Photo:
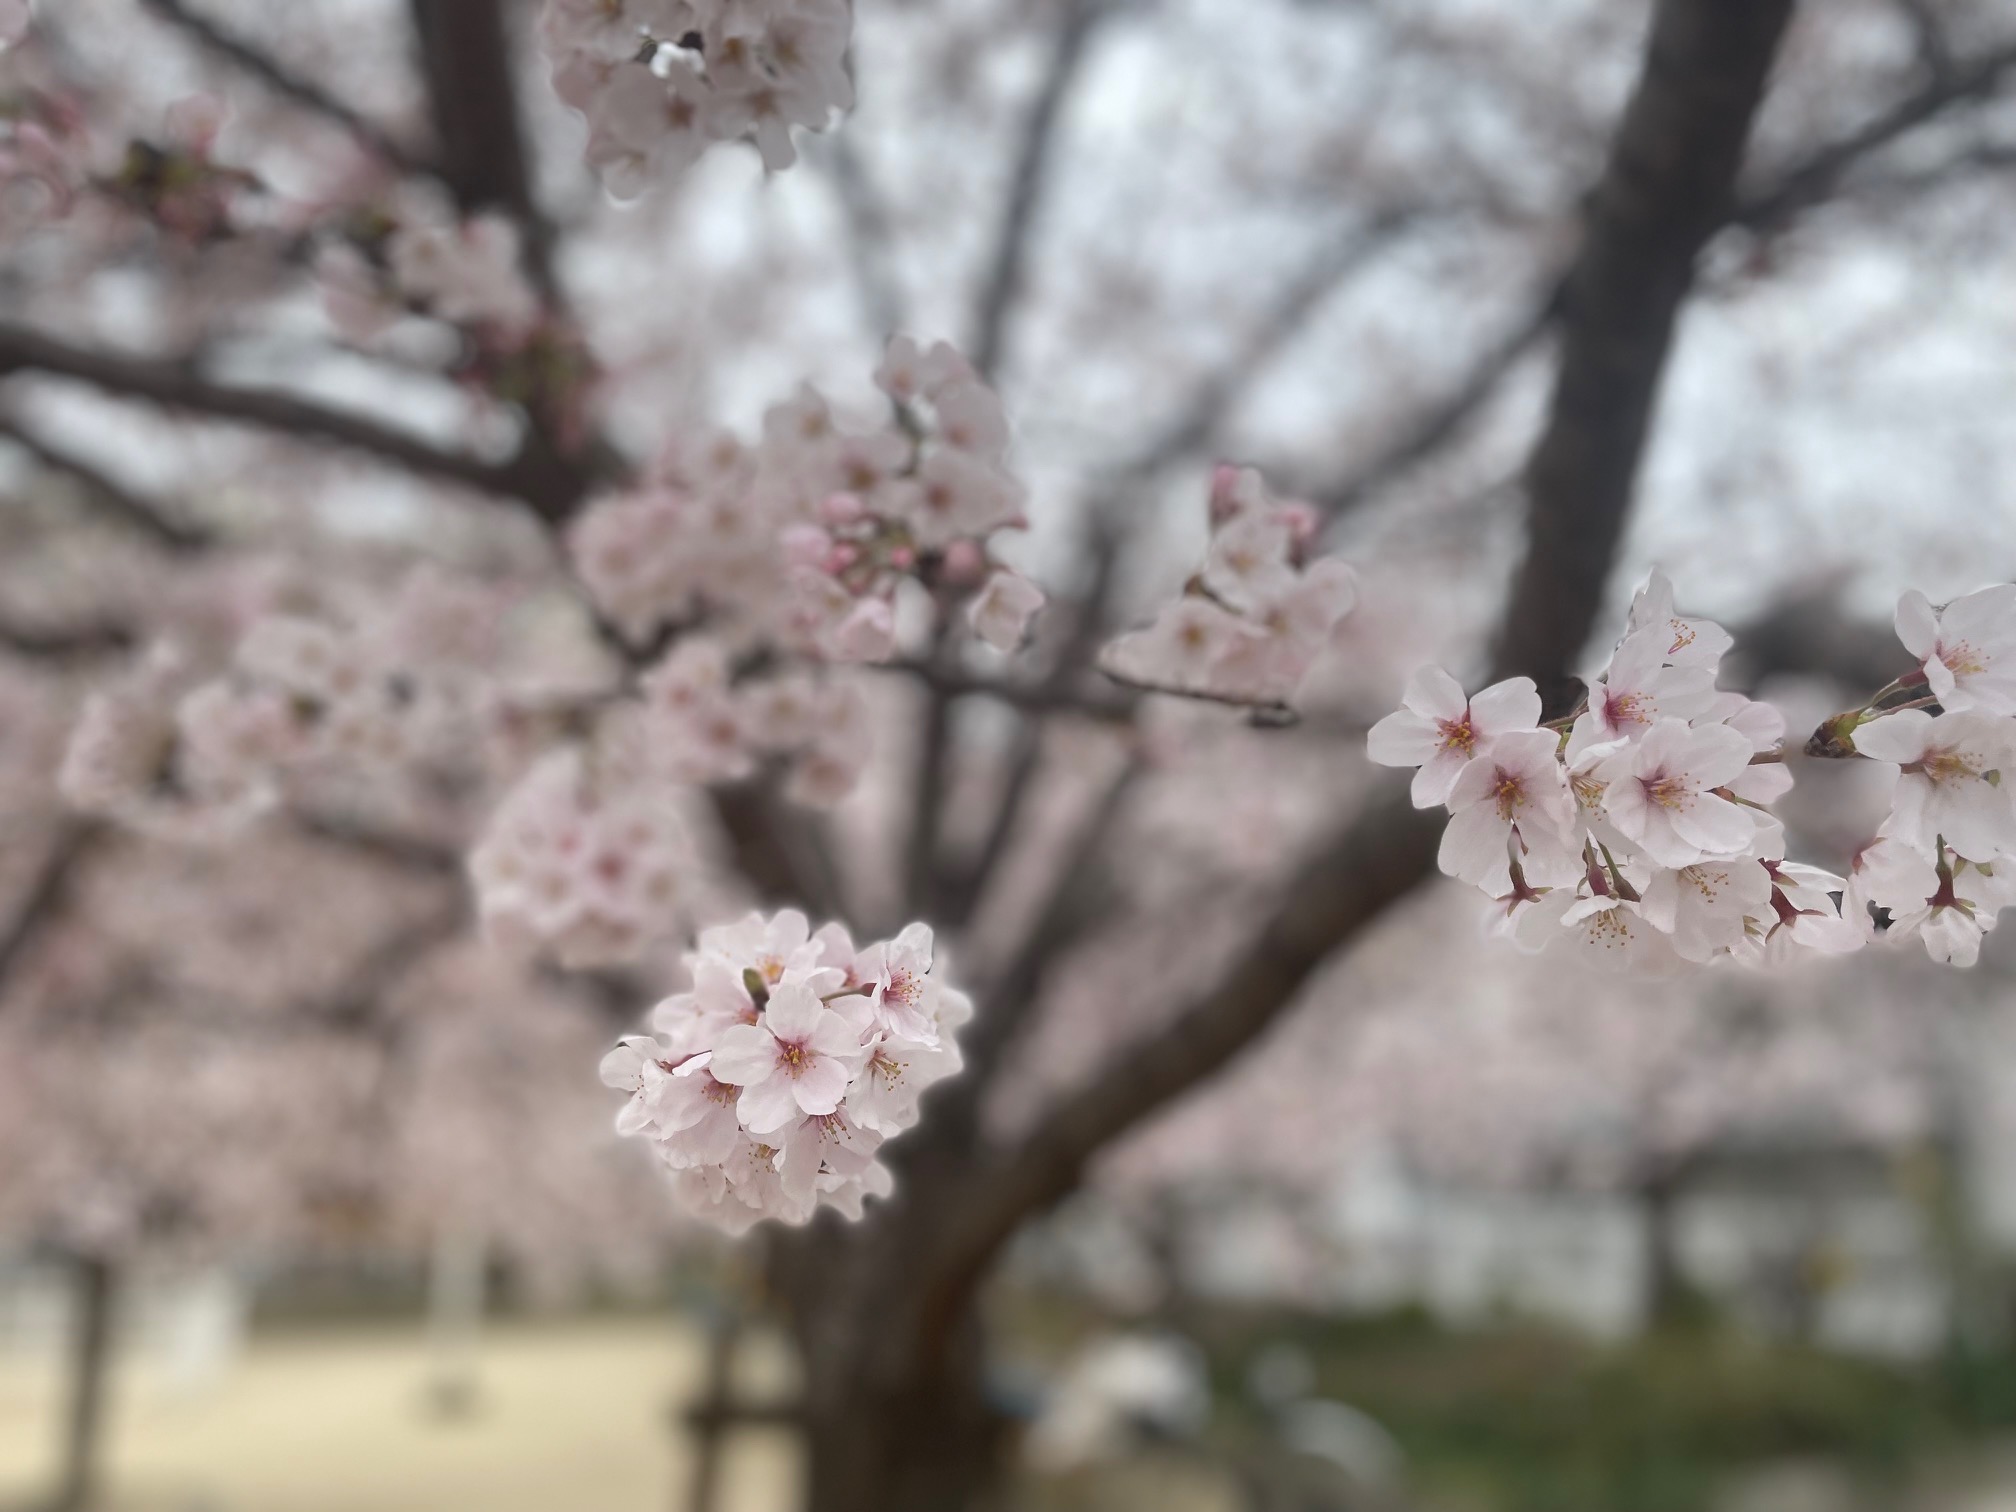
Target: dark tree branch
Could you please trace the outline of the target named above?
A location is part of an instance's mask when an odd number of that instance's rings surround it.
[[[885,338],[906,329],[904,294],[888,255],[894,236],[888,207],[855,146],[851,132],[844,130],[832,134],[818,156],[828,167],[847,228],[847,255],[865,320],[876,336]]]
[[[1007,773],[994,812],[977,852],[947,885],[943,907],[948,923],[968,923],[1016,836],[1021,816],[1043,758],[1045,720],[1034,716],[1067,710],[1118,723],[1131,723],[1138,699],[1124,691],[1079,693],[1072,686],[1091,662],[1105,630],[1125,529],[1113,505],[1095,507],[1091,535],[1092,574],[1071,610],[1071,623],[1043,680],[1032,687],[1030,700],[1018,706],[1023,716],[1007,761]]]
[[[1332,518],[1356,509],[1383,488],[1454,441],[1499,391],[1504,381],[1527,355],[1537,349],[1559,316],[1563,285],[1557,279],[1529,313],[1479,355],[1467,374],[1444,398],[1414,416],[1382,449],[1343,478],[1314,491],[1312,502]]]
[[[1528,474],[1531,543],[1500,639],[1498,665],[1548,676],[1565,668],[1587,640],[1618,540],[1677,308],[1692,282],[1696,255],[1726,215],[1748,134],[1791,9],[1790,0],[1659,0],[1646,60],[1597,191],[1563,314],[1562,366],[1550,416]],[[994,1256],[1021,1221],[1071,1190],[1096,1152],[1228,1064],[1274,1024],[1325,960],[1432,872],[1438,825],[1408,805],[1402,783],[1386,781],[1354,820],[1313,855],[1284,888],[1282,907],[1211,988],[1171,1023],[1058,1100],[1026,1139],[978,1173],[966,1172],[938,1240],[917,1343],[933,1351]]]
[[[1526,470],[1529,522],[1526,558],[1515,580],[1493,662],[1498,674],[1525,673],[1546,689],[1563,681],[1588,640],[1620,538],[1681,306],[1694,284],[1699,253],[1729,218],[1748,133],[1791,7],[1790,0],[1665,0],[1658,8],[1644,78],[1632,99],[1592,206],[1585,244],[1565,287],[1562,354],[1546,427]]]
[[[301,834],[346,851],[416,873],[459,879],[464,867],[464,853],[456,847],[405,834],[374,828],[343,817],[300,810],[294,819]]]
[[[925,663],[924,698],[920,719],[909,832],[904,849],[903,892],[907,914],[936,913],[935,893],[939,874],[939,839],[944,798],[950,775],[954,694],[950,658],[953,652],[943,625],[933,638],[929,660]]]
[[[1953,65],[1953,55],[1947,29],[1932,0],[1894,0],[1895,5],[1912,32],[1921,64],[1932,78],[1939,79],[1949,74]]]
[[[522,501],[547,518],[561,517],[582,497],[588,483],[579,470],[528,450],[500,463],[445,449],[374,420],[274,390],[230,386],[211,381],[189,363],[123,355],[72,345],[22,326],[0,324],[0,377],[28,372],[73,379],[114,395],[354,450],[426,476]]]
[[[2016,65],[2016,44],[1939,71],[1932,82],[1845,138],[1816,148],[1779,172],[1771,184],[1734,201],[1726,220],[1729,225],[1757,231],[1772,230],[1836,192],[1844,175],[1862,160],[1954,106],[1990,93]],[[1505,377],[1542,341],[1558,319],[1567,290],[1564,281],[1555,278],[1530,313],[1480,356],[1466,378],[1443,400],[1419,415],[1384,449],[1345,478],[1311,492],[1328,515],[1345,514],[1450,443],[1497,392]],[[1995,166],[1994,154],[1987,153],[1977,166]]]
[[[21,657],[58,662],[130,653],[137,639],[130,626],[116,623],[44,626],[0,620],[0,648]]]
[[[1212,445],[1221,427],[1257,377],[1297,336],[1305,332],[1312,315],[1345,281],[1375,260],[1421,220],[1425,212],[1416,206],[1382,211],[1312,259],[1307,267],[1282,290],[1276,302],[1249,330],[1229,358],[1200,381],[1175,416],[1113,472],[1113,487],[1140,483],[1176,460],[1203,452]]]
[[[141,0],[144,5],[164,21],[189,35],[201,46],[261,82],[275,94],[335,124],[384,161],[408,175],[431,175],[435,170],[373,122],[339,100],[314,81],[295,73],[264,51],[192,9],[182,0]]]
[[[172,511],[157,501],[146,499],[102,470],[95,463],[47,441],[12,417],[0,412],[0,436],[12,442],[44,468],[69,476],[82,484],[109,515],[130,526],[160,546],[174,552],[189,552],[210,544],[210,533],[175,518]]]
[[[1095,896],[1103,881],[1099,863],[1144,770],[1140,758],[1130,756],[1082,818],[1055,874],[1048,899],[984,998],[986,1011],[979,1014],[960,1043],[965,1068],[956,1090],[977,1102],[1033,1015],[1045,971],[1052,962],[1098,922]]]
[[[2016,69],[2016,42],[2009,42],[1964,60],[1955,60],[1923,86],[1845,137],[1817,148],[1780,171],[1768,187],[1737,200],[1729,217],[1732,224],[1763,233],[1778,229],[1799,212],[1828,198],[1857,164],[1954,107],[1992,95]]]
[[[0,1005],[4,1003],[17,969],[38,936],[60,916],[72,878],[96,848],[105,831],[96,822],[81,820],[69,823],[52,837],[38,874],[0,935]]]
[[[552,261],[554,231],[534,199],[517,95],[508,14],[503,0],[410,0],[437,143],[438,171],[464,214],[495,208],[511,216],[524,231],[524,256],[533,281],[549,299],[558,300]]]
[[[1064,12],[1050,68],[1026,123],[988,273],[981,290],[970,357],[979,373],[991,379],[998,375],[1006,355],[1009,318],[1023,288],[1028,255],[1049,173],[1054,163],[1057,128],[1088,52],[1088,43],[1099,21],[1109,13],[1109,0],[1064,0]]]

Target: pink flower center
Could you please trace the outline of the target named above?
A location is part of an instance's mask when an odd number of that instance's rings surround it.
[[[1611,693],[1606,689],[1604,696],[1604,712],[1607,723],[1612,727],[1629,724],[1649,724],[1652,718],[1645,708],[1649,701],[1642,692]]]
[[[1516,809],[1524,804],[1523,779],[1516,774],[1500,770],[1494,792],[1494,798],[1498,815],[1501,820],[1510,821]]]
[[[1936,646],[1936,655],[1955,676],[1977,675],[1987,671],[1987,660],[1970,643],[1963,640],[1949,643],[1942,639]]]
[[[1460,720],[1438,720],[1437,725],[1444,749],[1457,749],[1467,756],[1475,753],[1476,733],[1468,710]]]
[[[1957,750],[1947,749],[1934,749],[1926,752],[1921,761],[1914,765],[1936,785],[1980,778],[1981,770],[1978,764]]]
[[[1669,810],[1686,808],[1692,793],[1683,779],[1661,773],[1650,777],[1640,777],[1641,784],[1649,801]]]

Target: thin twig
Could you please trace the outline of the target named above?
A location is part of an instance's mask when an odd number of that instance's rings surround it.
[[[159,502],[145,498],[105,472],[93,462],[51,443],[6,414],[0,414],[0,436],[4,436],[46,469],[68,475],[84,485],[88,492],[109,514],[134,527],[161,546],[175,552],[193,551],[211,543],[209,532],[175,518],[173,512]]]
[[[336,124],[385,162],[407,174],[433,176],[437,170],[354,109],[340,101],[319,84],[291,70],[269,54],[205,16],[196,13],[182,0],[141,0],[144,5],[169,24],[188,34],[201,46],[255,78],[279,96]]]
[[[1054,163],[1057,129],[1088,52],[1087,45],[1098,22],[1109,13],[1109,0],[1067,0],[1049,69],[1026,122],[988,273],[980,294],[970,356],[977,372],[992,379],[1000,370],[1006,354],[1010,315],[1022,291],[1028,255],[1049,173]]]
[[[0,376],[31,372],[75,380],[107,392],[213,418],[352,449],[422,474],[524,502],[548,518],[562,515],[585,491],[587,482],[576,469],[549,465],[528,452],[499,463],[440,447],[375,420],[275,390],[224,385],[210,380],[189,363],[114,353],[75,345],[23,326],[0,324]]]

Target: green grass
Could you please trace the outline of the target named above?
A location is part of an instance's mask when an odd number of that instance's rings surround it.
[[[1403,1446],[1418,1488],[1450,1503],[1502,1512],[1698,1512],[1735,1473],[1794,1456],[1836,1462],[1873,1490],[1898,1484],[1927,1462],[2016,1428],[2016,1358],[2001,1354],[1952,1359],[1916,1368],[1852,1359],[1708,1326],[1607,1346],[1512,1322],[1466,1332],[1448,1331],[1412,1315],[1362,1322],[1212,1313],[1183,1320],[1213,1359],[1222,1416],[1235,1434],[1258,1421],[1244,1387],[1246,1365],[1269,1343],[1292,1343],[1313,1359],[1320,1394],[1349,1402],[1382,1422]]]

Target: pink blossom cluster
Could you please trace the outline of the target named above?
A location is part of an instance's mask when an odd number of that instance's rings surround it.
[[[80,714],[59,776],[64,795],[75,805],[157,833],[226,836],[248,819],[319,780],[409,774],[437,756],[467,749],[480,705],[478,680],[492,651],[495,608],[482,590],[421,569],[391,595],[345,616],[270,611],[252,620],[222,671],[206,676],[192,655],[169,643],[158,644],[125,676],[88,697]]]
[[[499,803],[470,861],[480,911],[490,937],[516,951],[546,950],[569,968],[633,961],[650,945],[678,931],[707,868],[678,812],[683,797],[697,787],[744,780],[771,763],[786,768],[786,796],[810,804],[832,804],[852,790],[872,749],[867,709],[859,688],[790,668],[736,679],[721,643],[698,636],[683,640],[637,680],[634,692],[609,698],[594,709],[592,728],[580,739],[554,746],[533,762]]]
[[[492,941],[523,955],[547,949],[564,967],[583,968],[632,958],[673,923],[697,863],[689,837],[675,810],[645,784],[600,781],[580,747],[562,747],[537,760],[499,805],[468,863],[486,933]]]
[[[768,1217],[801,1225],[824,1203],[858,1218],[865,1197],[891,1191],[891,1173],[875,1158],[882,1142],[915,1124],[923,1089],[961,1069],[954,1035],[973,1013],[969,998],[932,975],[933,937],[928,925],[911,924],[894,938],[858,949],[837,923],[812,932],[804,914],[789,910],[704,930],[687,959],[692,989],[664,1000],[653,1012],[653,1034],[624,1038],[602,1063],[602,1080],[629,1095],[616,1123],[620,1133],[648,1139],[670,1173],[680,1205],[697,1216],[737,1234]]]
[[[1151,689],[1242,704],[1279,705],[1291,699],[1357,598],[1356,574],[1347,563],[1332,557],[1310,558],[1321,518],[1309,504],[1275,500],[1257,470],[1220,466],[1214,475],[1210,500],[1211,538],[1204,566],[1150,625],[1117,638],[1102,652],[1101,668],[1118,681]]]
[[[1409,680],[1402,709],[1375,724],[1367,743],[1374,762],[1418,768],[1411,791],[1416,807],[1447,806],[1451,816],[1439,849],[1441,870],[1479,887],[1497,901],[1501,923],[1523,949],[1537,950],[1561,943],[1611,968],[1661,970],[1728,956],[1777,958],[1803,947],[1834,954],[1858,948],[1863,932],[1836,908],[1845,880],[1784,859],[1784,827],[1765,807],[1788,791],[1792,777],[1781,763],[1784,720],[1774,709],[1715,686],[1718,662],[1732,641],[1719,625],[1674,614],[1670,584],[1657,573],[1633,601],[1627,630],[1573,718],[1542,725],[1541,701],[1531,678],[1510,678],[1472,696],[1440,668],[1426,668]]]
[[[1833,725],[1855,753],[1892,767],[1893,805],[1876,838],[1857,855],[1848,886],[1852,911],[1891,938],[1919,938],[1933,959],[1962,966],[1973,964],[2000,908],[2016,898],[2016,756],[2016,586],[2000,584],[1936,607],[1915,590],[1902,597],[1895,627],[1919,669]],[[1905,705],[1884,705],[1893,692],[1908,696]]]
[[[970,594],[975,630],[997,645],[1016,645],[1042,599],[1032,583],[989,566],[984,541],[994,530],[1022,523],[1023,488],[1004,466],[1009,430],[999,399],[952,348],[941,342],[926,350],[898,336],[875,378],[892,402],[892,418],[866,430],[844,426],[823,397],[810,387],[766,414],[761,441],[751,446],[724,432],[666,454],[644,487],[599,501],[584,513],[569,537],[576,570],[602,612],[633,642],[643,643],[663,627],[698,620],[740,644],[767,644],[829,662],[882,662],[898,652],[896,595],[907,582],[948,598]]]
[[[854,98],[845,60],[853,26],[849,0],[546,0],[540,27],[557,94],[588,117],[587,157],[611,192],[627,198],[639,194],[656,178],[678,174],[717,141],[753,141],[767,169],[778,171],[794,163],[793,127],[823,130]]]
[[[399,216],[391,227],[367,242],[349,239],[327,243],[318,254],[315,267],[326,310],[338,330],[352,341],[369,342],[407,313],[420,313],[483,334],[498,345],[520,345],[543,316],[542,304],[523,275],[519,231],[502,214],[486,213],[461,222],[415,214]]]
[[[678,645],[640,680],[641,716],[638,729],[658,770],[675,782],[699,784],[736,781],[751,776],[766,762],[781,760],[789,764],[786,792],[797,801],[816,806],[831,805],[852,790],[872,751],[868,706],[856,685],[797,669],[776,670],[736,679],[726,648],[716,640],[695,637]]]
[[[429,205],[394,204],[350,216],[342,239],[326,242],[316,257],[316,273],[326,312],[341,336],[362,346],[378,342],[406,316],[427,317],[453,326],[462,338],[451,375],[482,401],[517,405],[533,417],[564,448],[575,448],[587,434],[598,369],[575,326],[557,314],[526,278],[520,229],[508,218],[495,212],[455,221]]]
[[[59,91],[44,90],[16,77],[0,102],[0,226],[12,227],[63,218],[87,186],[91,170],[84,113],[75,101]],[[24,0],[0,0],[0,54],[25,40],[30,19]]]

